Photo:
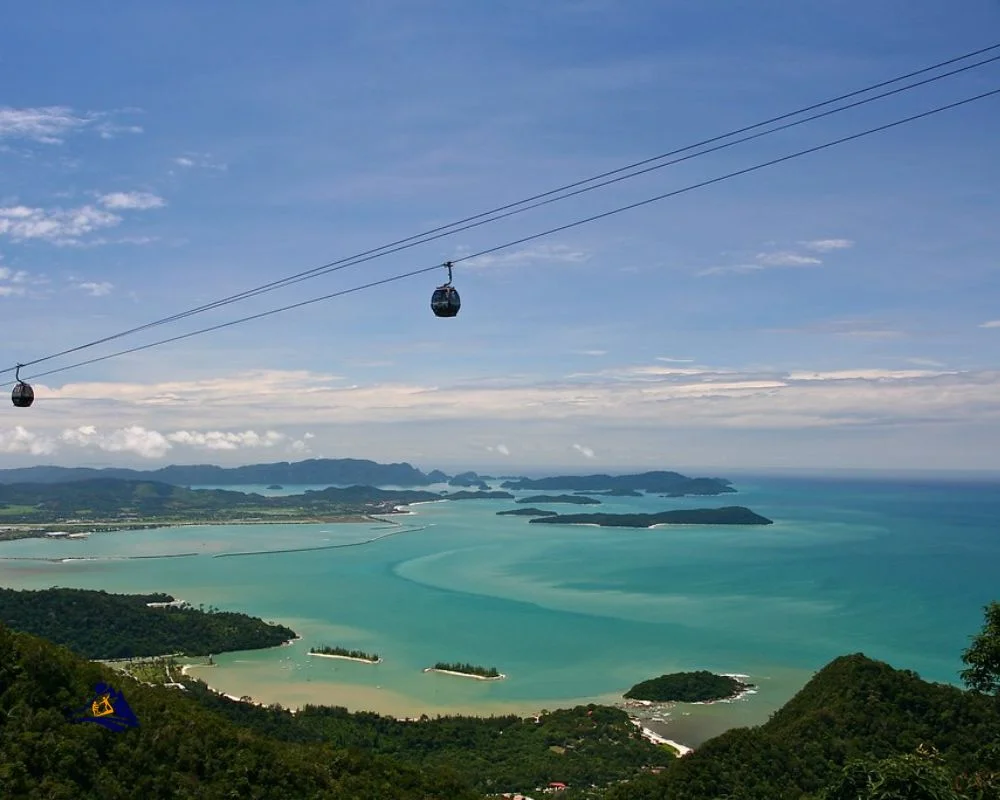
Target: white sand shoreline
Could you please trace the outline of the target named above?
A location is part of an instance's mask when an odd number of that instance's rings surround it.
[[[484,681],[493,681],[506,679],[506,674],[501,673],[497,676],[485,676],[462,672],[440,669],[433,667],[423,668],[424,673],[434,672],[442,674],[471,678]]]
[[[374,665],[382,662],[382,658],[380,657],[375,660],[337,654],[331,654],[315,652],[308,652],[307,655],[312,656],[352,661]]]
[[[639,728],[643,737],[655,744],[665,744],[677,750],[682,758],[689,753],[694,752],[694,748],[689,747],[673,740],[667,738],[644,726],[641,720],[629,717],[632,724]]]

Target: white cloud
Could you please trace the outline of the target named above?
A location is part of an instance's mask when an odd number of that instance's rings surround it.
[[[578,355],[597,357],[602,356],[607,354],[606,350],[593,349],[595,350],[589,350],[573,351],[573,354]]]
[[[55,443],[49,438],[35,434],[18,425],[8,431],[0,430],[0,452],[7,453],[25,453],[33,455],[48,455],[55,451]]]
[[[753,272],[764,269],[763,265],[759,264],[738,264],[734,265],[709,267],[698,271],[694,274],[698,277],[703,277],[724,274],[733,274]]]
[[[49,424],[72,428],[82,421],[106,429],[149,425],[153,419],[167,444],[231,453],[307,441],[304,435],[273,429],[275,408],[281,406],[281,424],[317,434],[307,442],[333,446],[336,431],[383,430],[385,425],[428,431],[445,422],[481,425],[545,425],[578,426],[594,431],[623,425],[631,430],[694,429],[782,429],[938,422],[1000,423],[1000,372],[921,369],[886,369],[871,367],[783,371],[685,367],[658,363],[626,366],[553,380],[499,382],[495,380],[438,386],[376,382],[351,388],[335,376],[299,371],[263,371],[222,375],[202,380],[177,380],[154,384],[90,382],[53,387],[36,384],[36,393],[45,397]],[[226,433],[238,424],[243,433]],[[96,407],[93,398],[109,399]]]
[[[0,207],[0,235],[6,235],[16,241],[35,239],[48,240],[57,243],[67,243],[95,230],[116,226],[122,221],[122,217],[89,205],[68,209],[46,209],[29,207],[23,206]]]
[[[172,163],[186,169],[196,168],[209,169],[223,171],[227,169],[228,165],[213,158],[211,154],[203,153],[186,152],[182,155],[172,159]]]
[[[762,253],[758,253],[756,257],[756,262],[763,266],[798,266],[817,265],[822,263],[821,259],[814,257],[801,255],[787,251],[779,251],[781,252]]]
[[[728,265],[715,266],[702,269],[694,273],[699,277],[715,275],[749,273],[777,267],[793,267],[816,266],[824,263],[821,258],[811,255],[806,255],[790,250],[758,252],[752,261]],[[853,246],[853,241],[845,239],[826,239],[801,242],[799,244],[809,250],[820,253],[824,253]]]
[[[595,452],[592,448],[588,447],[575,443],[572,446],[572,448],[581,454],[586,458],[591,459],[595,458]]]
[[[797,372],[789,373],[788,378],[793,381],[831,381],[854,380],[878,381],[933,377],[957,373],[925,370],[855,369],[853,370],[842,370],[807,372]]]
[[[83,425],[76,428],[64,430],[60,435],[61,441],[67,444],[83,447],[96,447],[106,452],[119,453],[131,453],[149,459],[162,458],[172,446],[162,434],[139,425],[133,425],[103,434],[95,425]]]
[[[96,297],[109,295],[114,286],[111,282],[83,282],[75,283],[76,287],[90,295]]]
[[[48,107],[24,108],[0,107],[0,137],[13,138],[23,138],[50,144],[62,143],[64,135],[88,125],[91,120],[74,114],[67,106],[49,106]]]
[[[180,430],[164,434],[140,425],[133,425],[104,432],[96,425],[88,424],[62,430],[58,437],[63,444],[84,448],[95,447],[104,451],[132,453],[147,458],[161,458],[176,445],[211,451],[231,451],[249,449],[270,448],[288,440],[287,435],[271,430],[261,433],[249,429],[241,432]],[[298,440],[302,449],[293,447],[293,453],[308,449],[304,441]]]
[[[982,323],[978,327],[987,329],[994,328],[1000,328],[1000,319],[996,320],[993,320]]]
[[[143,127],[136,125],[122,125],[115,123],[106,121],[97,123],[96,128],[102,139],[113,139],[119,134],[127,133],[128,134],[139,134],[144,132]]]
[[[654,360],[661,361],[671,363],[693,363],[694,359],[686,358],[659,357],[658,357]]]
[[[19,108],[0,106],[0,138],[20,138],[47,144],[61,144],[67,135],[93,128],[102,138],[109,139],[120,133],[142,133],[143,129],[136,125],[123,125],[113,121],[111,117],[120,113],[131,112],[137,109],[126,109],[110,112],[76,112],[67,106],[54,106]]]
[[[488,254],[462,262],[457,268],[479,268],[513,266],[519,266],[538,263],[581,263],[586,261],[590,258],[590,254],[580,250],[576,250],[565,245],[538,245],[513,251]]]
[[[251,430],[236,433],[219,431],[211,431],[203,432],[183,430],[168,434],[165,438],[171,442],[209,450],[234,450],[248,448],[267,448],[275,446],[286,439],[285,435],[272,431],[267,431],[263,435]]]
[[[851,248],[854,244],[853,240],[843,239],[824,239],[820,240],[816,240],[800,242],[802,246],[808,249],[820,252],[828,252],[833,250]]]
[[[99,202],[107,208],[118,209],[136,209],[143,210],[162,207],[166,204],[162,198],[151,193],[135,191],[131,192],[116,192],[100,195]]]

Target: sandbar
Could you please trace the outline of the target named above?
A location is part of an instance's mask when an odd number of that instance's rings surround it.
[[[507,676],[502,673],[496,676],[486,676],[475,674],[448,670],[440,669],[433,667],[423,668],[423,673],[432,672],[456,676],[471,678],[484,681],[492,681],[505,679]]]
[[[353,661],[373,665],[383,662],[381,656],[375,660],[337,654],[332,654],[313,652],[308,652],[307,655],[312,656]]]

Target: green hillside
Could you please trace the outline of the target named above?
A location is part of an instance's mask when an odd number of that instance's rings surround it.
[[[417,768],[357,747],[282,742],[232,723],[179,690],[144,686],[39,638],[0,627],[0,796],[14,800],[117,800],[175,798],[186,800],[220,800],[231,798],[324,798],[350,800],[373,798],[471,800],[479,796],[449,771],[429,766]],[[120,690],[139,721],[139,727],[114,732],[91,723],[72,724],[64,711],[92,700],[95,684],[104,681]]]

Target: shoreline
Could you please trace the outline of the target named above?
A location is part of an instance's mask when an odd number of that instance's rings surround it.
[[[345,660],[359,662],[367,664],[374,665],[381,663],[383,659],[380,657],[374,660],[337,654],[332,654],[313,652],[307,652],[306,655],[319,657]]]
[[[642,737],[654,744],[660,745],[663,744],[667,745],[678,751],[678,757],[683,757],[694,751],[694,748],[685,745],[663,736],[644,726],[641,720],[631,717],[630,718],[631,723],[639,729]]]
[[[422,670],[425,673],[435,672],[436,673],[471,678],[484,681],[494,681],[506,679],[508,675],[501,673],[496,676],[485,676],[476,674],[440,669],[433,667],[429,667]]]
[[[96,520],[83,523],[29,523],[13,524],[0,531],[0,542],[34,538],[51,539],[56,541],[68,538],[76,533],[109,533],[184,527],[202,527],[248,525],[283,525],[388,523],[393,521],[366,514],[346,514],[342,516],[313,516],[272,519],[253,518],[249,519],[162,520],[135,520],[127,522]],[[402,516],[415,513],[399,510],[406,506],[397,506],[392,511],[386,510],[375,513]],[[49,536],[50,529],[56,526],[71,529],[65,536]]]

